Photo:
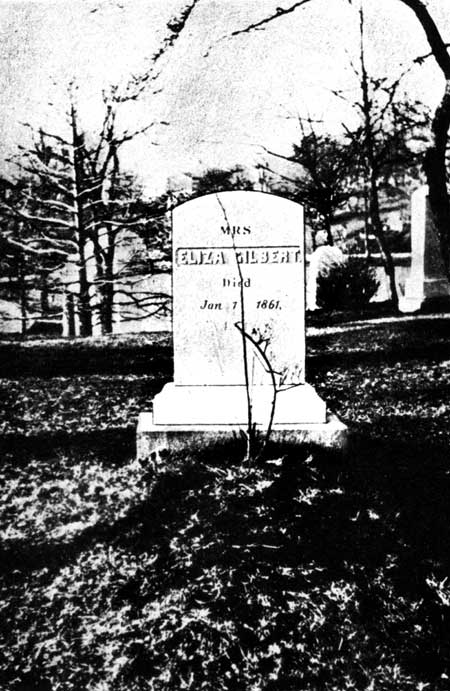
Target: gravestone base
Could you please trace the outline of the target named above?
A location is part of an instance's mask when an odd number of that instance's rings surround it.
[[[178,450],[203,447],[243,438],[241,433],[247,429],[247,395],[245,386],[180,386],[170,383],[153,399],[153,412],[140,413],[137,432],[137,456],[142,459],[165,450]],[[348,428],[334,415],[326,411],[326,405],[310,384],[303,384],[281,390],[277,395],[272,430],[270,438],[273,442],[290,444],[311,443],[328,448],[344,449]],[[268,386],[252,387],[252,421],[263,438],[268,427],[273,401],[273,388]]]
[[[140,413],[137,431],[137,458],[143,460],[166,451],[186,451],[215,445],[236,440],[242,440],[242,432],[246,428],[240,425],[158,425],[153,423],[153,416],[151,412]],[[270,438],[271,442],[283,444],[312,444],[343,453],[346,447],[348,432],[346,425],[341,422],[337,416],[329,412],[324,423],[308,423],[284,425],[278,424],[274,425]],[[257,428],[263,436],[266,429],[258,424]]]
[[[422,284],[417,285],[411,278],[406,287],[405,296],[400,301],[400,310],[405,313],[417,311],[428,304],[427,303],[436,301],[437,299],[450,300],[450,285],[446,278],[440,278],[436,279],[424,279]]]

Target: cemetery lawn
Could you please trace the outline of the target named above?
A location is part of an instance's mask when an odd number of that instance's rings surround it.
[[[347,458],[315,448],[271,448],[267,462],[243,466],[240,450],[231,446],[166,458],[162,468],[134,460],[136,415],[171,376],[171,346],[168,334],[61,341],[0,342],[1,444],[0,688],[5,691],[178,691],[182,689],[217,691],[388,691],[449,689],[450,673],[450,319],[431,317],[310,327],[308,338],[308,379],[351,430]]]

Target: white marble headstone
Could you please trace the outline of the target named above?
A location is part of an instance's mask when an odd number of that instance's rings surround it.
[[[241,385],[245,384],[242,334],[235,325],[244,323],[244,330],[264,348],[273,369],[287,385],[304,383],[305,345],[303,210],[300,205],[280,197],[258,192],[233,191],[207,195],[183,204],[173,212],[173,312],[175,385]],[[268,384],[268,373],[256,349],[248,338],[247,345],[250,378],[253,385]]]
[[[413,193],[411,199],[411,273],[406,285],[405,295],[400,304],[401,309],[406,312],[418,310],[427,300],[437,298],[448,298],[450,294],[450,286],[446,274],[441,252],[439,236],[433,220],[429,202],[428,186],[422,186]]]
[[[263,426],[268,423],[275,389],[277,396],[274,424],[323,423],[326,418],[326,406],[311,386],[305,383],[305,275],[303,210],[300,205],[284,198],[259,192],[231,191],[199,197],[181,205],[173,211],[173,300],[174,378],[153,400],[153,423],[157,425],[245,425],[248,420],[248,390],[251,397],[252,421]],[[248,387],[246,386],[245,363],[247,363]]]

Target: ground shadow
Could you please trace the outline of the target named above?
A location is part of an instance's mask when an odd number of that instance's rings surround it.
[[[5,583],[25,581],[32,572],[46,567],[48,579],[99,543],[118,546],[135,554],[156,553],[159,557],[146,579],[154,585],[150,596],[135,577],[123,583],[115,597],[139,613],[150,598],[161,598],[174,589],[183,589],[192,607],[207,606],[213,617],[236,617],[240,643],[246,651],[260,645],[255,627],[263,609],[252,601],[247,589],[253,581],[257,593],[284,608],[287,592],[313,598],[333,582],[356,584],[359,600],[358,616],[362,630],[370,633],[370,646],[397,648],[403,666],[427,680],[435,680],[449,671],[450,653],[448,642],[449,617],[425,584],[430,574],[445,580],[450,568],[450,486],[447,448],[427,437],[423,420],[418,435],[411,434],[415,423],[412,419],[403,439],[398,422],[391,441],[371,435],[369,426],[362,433],[352,434],[347,456],[315,447],[271,446],[269,458],[253,470],[242,468],[240,447],[223,443],[186,457],[165,457],[159,470],[148,464],[149,498],[130,507],[128,514],[113,522],[104,521],[85,529],[69,542],[34,545],[12,544],[2,555]],[[107,433],[86,434],[70,441],[78,452],[95,444],[100,454],[129,455],[133,430],[113,430]],[[414,617],[424,630],[419,637],[420,651],[402,632],[405,622],[389,623],[385,612],[396,601],[422,602]],[[211,596],[210,586],[202,580],[211,568],[227,575],[225,600]],[[56,434],[44,444],[64,446],[68,440]],[[290,620],[286,613],[274,635],[281,636]],[[340,655],[351,656],[351,648],[344,642]],[[383,600],[385,583],[390,589],[388,604]],[[174,551],[174,541],[181,540],[184,548]],[[137,661],[129,674],[140,673]]]
[[[136,429],[134,425],[115,427],[104,430],[94,430],[76,433],[63,431],[51,432],[44,432],[33,434],[11,433],[3,435],[0,439],[0,453],[4,461],[13,462],[16,467],[25,467],[32,460],[49,462],[52,458],[58,463],[61,454],[72,455],[81,459],[86,453],[96,457],[103,462],[113,464],[122,464],[125,458],[135,453],[135,447]]]
[[[92,374],[148,374],[171,377],[173,369],[173,351],[171,339],[167,338],[162,343],[148,343],[144,341],[140,344],[127,345],[110,343],[104,345],[70,341],[54,345],[49,341],[42,345],[31,342],[22,344],[4,342],[0,344],[0,377],[8,378],[34,376],[45,378],[57,376],[68,376]]]

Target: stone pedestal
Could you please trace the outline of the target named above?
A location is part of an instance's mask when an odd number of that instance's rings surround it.
[[[428,198],[428,186],[423,186],[414,192],[411,199],[411,275],[405,286],[405,295],[400,301],[400,309],[404,312],[413,312],[418,310],[430,300],[441,299],[450,299],[450,287],[446,276],[440,249],[440,241],[432,219]]]
[[[178,386],[169,382],[153,400],[153,412],[140,413],[137,434],[137,456],[143,459],[165,451],[202,447],[239,439],[248,426],[248,414],[246,390],[244,386]],[[345,446],[347,437],[347,427],[334,415],[326,410],[326,405],[311,385],[305,384],[279,391],[276,396],[273,425],[270,440],[275,442],[289,444],[311,443],[329,448],[342,450]],[[258,386],[252,388],[252,421],[263,438],[269,424],[273,400],[273,389],[269,386]]]
[[[238,425],[213,424],[209,425],[154,425],[152,412],[140,413],[137,431],[137,456],[141,459],[151,458],[153,454],[158,455],[166,450],[175,451],[201,448],[242,439],[242,432],[245,427]],[[313,444],[341,452],[345,450],[348,434],[348,428],[333,414],[328,411],[325,422],[317,423],[275,424],[270,437],[271,441],[282,444]],[[257,424],[258,431],[263,435],[266,429]]]

